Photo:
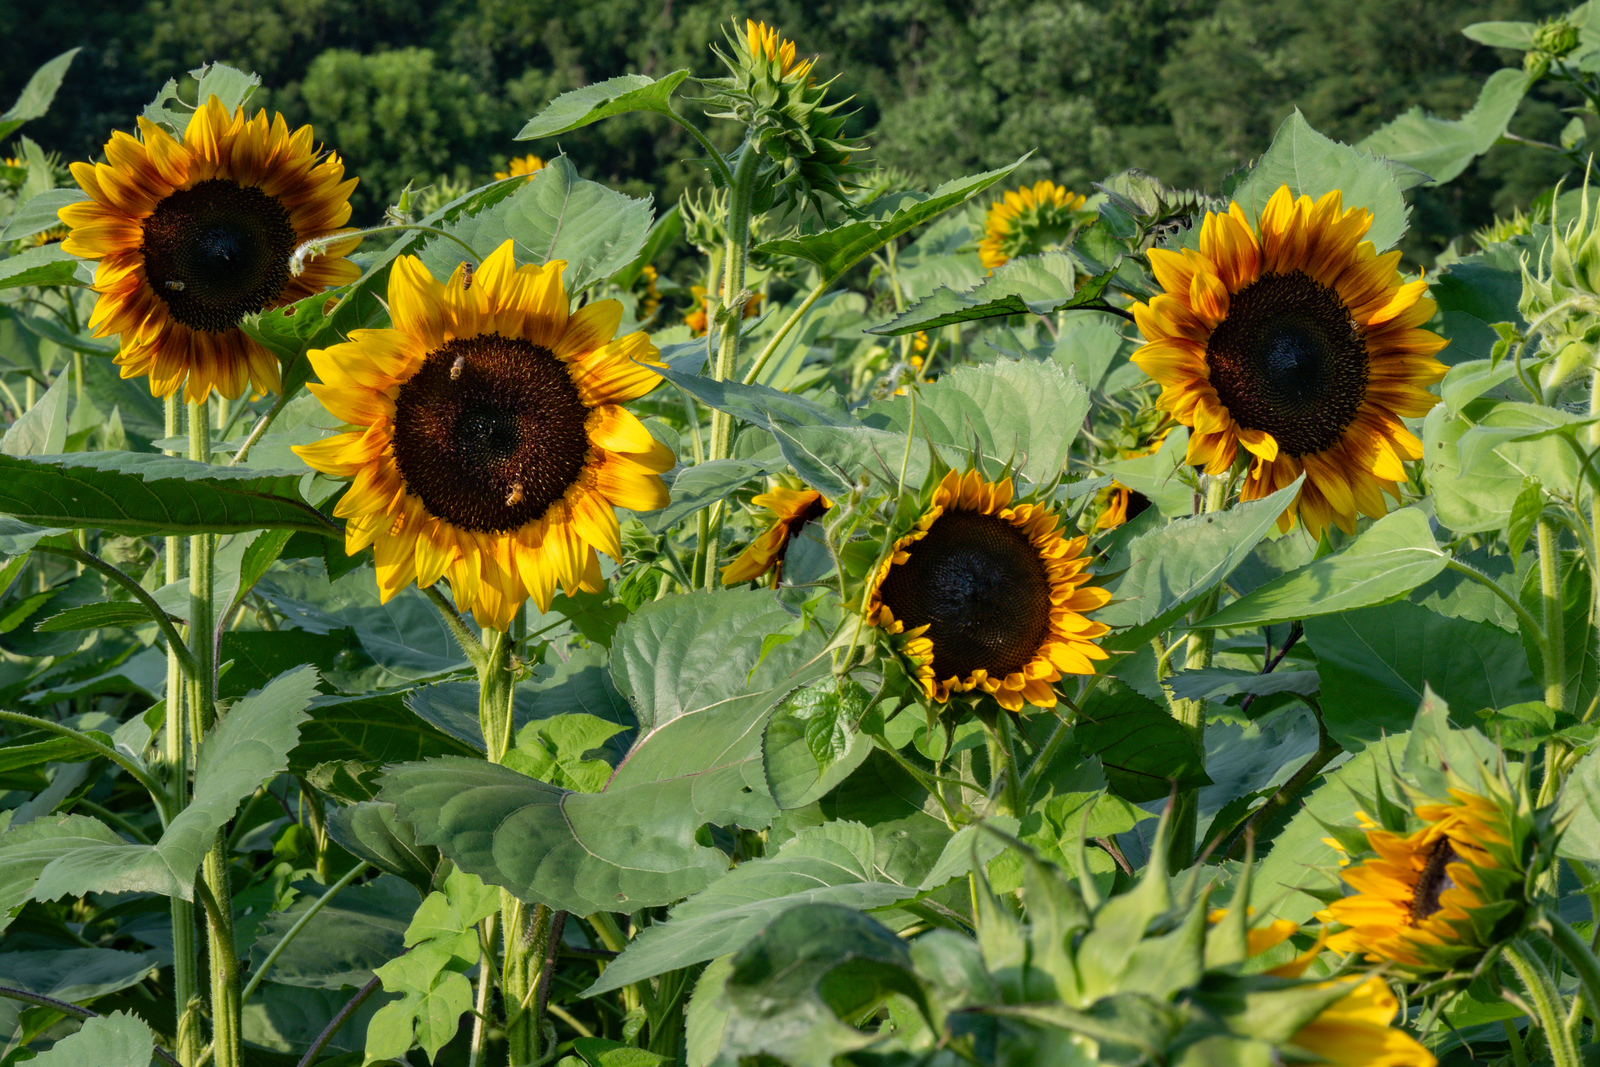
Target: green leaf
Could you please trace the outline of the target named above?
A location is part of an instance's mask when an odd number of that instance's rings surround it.
[[[1519,68],[1504,68],[1491,75],[1483,85],[1474,106],[1458,120],[1440,119],[1415,106],[1356,144],[1356,149],[1405,164],[1429,176],[1431,185],[1442,185],[1454,179],[1477,157],[1488,151],[1502,137],[1533,79],[1531,75]]]
[[[56,859],[84,849],[123,845],[123,839],[98,820],[80,814],[39,818],[0,832],[0,930],[4,930],[32,895],[36,883],[41,873]]]
[[[623,75],[561,94],[525,125],[514,139],[520,141],[563,134],[615,115],[638,111],[650,111],[671,116],[670,96],[689,75],[689,70],[678,70],[656,80],[637,74]]]
[[[92,758],[95,751],[76,738],[39,731],[31,731],[20,736],[8,738],[6,745],[0,748],[0,771],[12,771],[32,766],[41,767],[49,762],[70,763]],[[108,746],[113,742],[110,735],[98,730],[86,730],[87,736]]]
[[[798,906],[784,913],[735,955],[722,994],[729,1012],[721,1054],[730,1062],[763,1054],[798,1067],[831,1067],[837,1056],[878,1042],[879,1034],[860,1030],[847,1023],[875,1008],[891,994],[902,994],[926,1012],[926,995],[913,970],[908,946],[887,928],[848,907],[823,903]]]
[[[897,486],[902,460],[906,465],[905,483],[912,487],[924,481],[930,460],[928,445],[901,432],[854,426],[794,426],[775,419],[767,427],[777,441],[781,454],[803,482],[835,500],[846,499],[857,483],[867,477],[875,477],[885,486]]]
[[[601,793],[570,793],[496,765],[452,757],[394,767],[386,773],[380,799],[395,804],[400,817],[416,827],[418,841],[437,846],[460,866],[528,901],[582,914],[668,904],[707,885],[729,863],[723,852],[697,844],[694,834],[704,823],[764,828],[777,812],[760,767],[762,730],[774,704],[791,690],[827,673],[826,664],[808,664],[822,647],[822,636],[809,629],[761,658],[765,636],[796,622],[769,594],[748,591],[689,594],[647,604],[618,629],[611,650],[611,670],[618,688],[637,711],[639,739]]]
[[[1451,557],[1437,546],[1425,515],[1417,508],[1406,508],[1385,516],[1338,553],[1322,557],[1259,588],[1196,624],[1196,628],[1236,628],[1268,625],[1374,606],[1405,597],[1444,570]]]
[[[1351,752],[1376,742],[1381,735],[1409,729],[1427,683],[1462,714],[1470,716],[1481,708],[1503,707],[1540,698],[1543,689],[1535,682],[1519,638],[1489,624],[1443,616],[1406,601],[1306,620],[1305,639],[1317,656],[1324,718],[1329,734]]]
[[[667,922],[642,930],[585,994],[591,996],[734,951],[744,946],[782,913],[799,904],[836,903],[863,911],[916,897],[918,888],[888,880],[874,864],[875,845],[870,830],[855,822],[832,822],[804,829],[771,856],[745,862],[671,910]]]
[[[301,729],[299,743],[289,755],[289,769],[300,774],[319,763],[340,760],[385,764],[445,755],[474,756],[475,748],[426,722],[406,708],[402,693],[347,696],[317,696],[308,707],[308,720]]]
[[[1364,207],[1373,212],[1373,220],[1366,236],[1380,252],[1393,246],[1405,231],[1409,212],[1401,191],[1424,177],[1407,167],[1391,163],[1328,138],[1311,128],[1298,109],[1279,126],[1272,144],[1243,183],[1234,190],[1232,197],[1251,219],[1257,217],[1280,186],[1287,184],[1293,196],[1308,195],[1314,200],[1331,191],[1341,190],[1344,209]]]
[[[655,368],[661,376],[703,403],[763,429],[770,429],[774,420],[800,427],[815,426],[854,426],[856,421],[846,414],[825,407],[799,396],[758,385],[746,385],[729,381],[719,381],[666,368]]]
[[[1181,517],[1192,512],[1194,491],[1181,475],[1185,467],[1189,429],[1179,425],[1166,434],[1159,448],[1154,454],[1128,459],[1097,463],[1095,468],[1148,498],[1159,513],[1169,517]]]
[[[1080,271],[1070,255],[1060,252],[1047,252],[1008,261],[975,287],[962,294],[944,287],[886,324],[870,329],[870,333],[893,336],[964,322],[1009,315],[1028,314],[1047,315],[1068,308],[1099,305],[1117,264],[1113,264],[1110,271],[1078,286]]]
[[[800,689],[781,702],[768,724],[764,742],[764,764],[768,785],[776,804],[783,809],[795,809],[818,800],[846,778],[865,760],[872,747],[870,739],[856,729],[871,702],[871,696],[857,683],[847,682],[830,687],[825,685]]]
[[[130,1012],[120,1011],[86,1020],[77,1032],[61,1040],[31,1061],[37,1067],[82,1067],[88,1063],[99,1067],[150,1067],[155,1036],[148,1025]]]
[[[370,801],[341,806],[328,814],[328,833],[339,845],[382,870],[404,879],[423,896],[433,889],[435,872],[440,864],[438,849],[416,844],[414,828],[398,819],[392,804]]]
[[[262,781],[284,771],[317,680],[314,670],[305,668],[282,676],[262,691],[238,702],[201,744],[196,763],[194,794],[190,803],[169,825],[155,845],[104,844],[84,846],[54,859],[43,869],[33,890],[34,899],[49,900],[95,892],[152,892],[191,901],[194,877],[217,832],[233,815],[240,801],[256,789]]]
[[[1553,437],[1510,441],[1503,435],[1526,436],[1570,424],[1575,418],[1558,410],[1530,404],[1482,399],[1470,402],[1453,418],[1439,404],[1428,414],[1423,426],[1424,460],[1439,522],[1457,533],[1467,534],[1506,529],[1526,477],[1536,477],[1551,485],[1573,484],[1578,477],[1578,464],[1571,448]]]
[[[67,427],[67,375],[61,375],[38,400],[11,425],[0,440],[0,453],[20,457],[64,452]]]
[[[1134,539],[1127,547],[1126,568],[1121,578],[1109,586],[1115,600],[1095,614],[1097,621],[1130,628],[1107,639],[1107,646],[1124,650],[1138,647],[1169,626],[1243,562],[1299,493],[1301,478],[1266,498],[1240,504],[1227,511],[1179,519]]]
[[[11,107],[0,115],[0,140],[6,138],[26,121],[43,116],[48,110],[73,59],[81,49],[75,47],[51,59],[35,71]]]
[[[0,290],[25,286],[50,286],[71,284],[77,282],[87,285],[92,276],[92,268],[63,249],[58,242],[40,247],[29,249],[17,255],[0,260]],[[85,276],[79,279],[80,266]]]
[[[1504,48],[1526,51],[1533,49],[1536,24],[1531,22],[1487,21],[1468,25],[1460,32],[1470,39],[1492,47]]]
[[[633,261],[612,276],[612,282],[625,291],[631,290],[646,266],[652,264],[666,248],[671,246],[681,234],[684,228],[682,212],[678,205],[674,205],[660,215],[651,226],[641,248]]]
[[[196,102],[203,106],[213,94],[217,97],[222,107],[231,114],[245,103],[260,84],[260,78],[221,63],[208,63],[187,72],[191,77],[197,80]],[[146,106],[143,113],[146,120],[165,125],[181,136],[196,108],[180,98],[176,79],[169,79],[151,104]],[[168,107],[169,101],[177,107]]]
[[[58,212],[61,207],[88,199],[88,195],[78,188],[48,189],[34,196],[16,210],[0,234],[0,242],[20,240],[62,224]]]
[[[639,516],[648,529],[657,533],[668,531],[701,510],[729,497],[755,477],[769,473],[780,464],[762,463],[736,459],[723,459],[706,462],[680,470],[672,484],[671,502],[664,509]]]
[[[668,1057],[637,1047],[601,1038],[589,1037],[579,1037],[573,1043],[573,1049],[588,1067],[663,1067],[674,1062]]]
[[[268,980],[259,987],[241,1011],[241,1031],[245,1044],[300,1057],[350,1001],[350,990],[327,990],[281,984]],[[353,1067],[361,1062],[361,1053],[368,1024],[377,1011],[397,998],[393,994],[377,991],[346,1019],[330,1040],[318,1062],[332,1067]],[[342,1057],[329,1055],[337,1052],[347,1053]]]
[[[1514,565],[1520,562],[1520,557],[1526,543],[1544,510],[1544,491],[1538,477],[1525,478],[1524,487],[1513,504],[1507,532],[1509,549]]]
[[[1211,784],[1205,770],[1203,757],[1181,725],[1165,710],[1132,690],[1102,686],[1084,707],[1073,735],[1086,752],[1099,757],[1107,780],[1116,795],[1135,802],[1153,801],[1168,796],[1175,780],[1181,789]]]
[[[1246,695],[1264,696],[1287,692],[1313,696],[1319,691],[1319,678],[1314,670],[1277,670],[1267,674],[1233,668],[1213,667],[1180,671],[1166,680],[1174,695],[1183,699],[1201,699],[1222,702],[1231,697]]]
[[[976,445],[983,454],[1002,462],[1014,462],[1018,473],[1036,485],[1050,482],[1064,469],[1068,453],[1089,408],[1088,393],[1055,362],[1004,361],[977,366],[960,365],[931,385],[918,387],[914,427],[911,398],[898,398],[869,406],[861,416],[870,426],[884,426],[946,447],[945,459],[957,462]]]
[[[529,776],[562,788],[582,792],[599,792],[610,778],[613,767],[603,759],[586,759],[586,754],[603,746],[607,740],[626,729],[623,725],[585,714],[580,713],[555,716],[527,724],[517,733],[515,746],[501,763]]]
[[[274,527],[338,537],[339,529],[318,511],[297,498],[296,486],[303,472],[254,470],[213,466],[175,457],[131,452],[96,452],[30,457],[0,456],[0,512],[40,526],[83,527],[136,535],[211,532],[224,533]]]
[[[36,624],[34,628],[35,632],[58,632],[106,628],[136,628],[150,624],[153,620],[149,612],[141,604],[124,602],[112,602],[72,608],[49,617]]]
[[[892,193],[863,207],[863,217],[826,231],[766,242],[755,249],[760,253],[777,256],[791,256],[818,265],[824,280],[835,280],[872,252],[975,196],[1011,174],[1024,158],[1005,167],[945,182],[930,194],[915,192]]]
[[[337,991],[345,986],[359,987],[371,980],[375,968],[404,952],[406,931],[420,903],[418,894],[403,879],[387,874],[367,883],[346,888],[322,908],[285,948],[269,972],[272,982]],[[271,914],[263,921],[262,932],[250,950],[250,968],[254,973],[296,922],[320,899],[321,893],[305,892],[286,910]]]
[[[496,204],[445,227],[447,231],[474,249],[480,257],[487,257],[507,239],[514,241],[518,263],[543,264],[555,259],[567,262],[562,278],[569,296],[603,280],[630,263],[642,247],[651,227],[652,217],[649,199],[634,199],[598,183],[582,179],[566,156],[558,156]],[[454,241],[436,237],[423,248],[420,258],[436,279],[445,280],[463,260],[466,251]]]

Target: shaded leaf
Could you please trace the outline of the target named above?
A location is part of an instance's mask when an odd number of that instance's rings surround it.
[[[404,879],[423,896],[432,891],[441,856],[436,848],[417,844],[413,827],[397,818],[393,804],[370,801],[341,807],[329,813],[327,825],[330,837],[347,850],[384,871]]]
[[[1132,690],[1102,686],[1084,706],[1074,736],[1085,752],[1099,757],[1110,786],[1117,795],[1139,803],[1167,797],[1176,782],[1181,789],[1210,784],[1202,757],[1190,737],[1170,713]]]
[[[1072,257],[1063,252],[1047,252],[1033,256],[1019,257],[1004,264],[976,286],[964,293],[942,288],[887,323],[867,332],[893,336],[992,317],[1032,314],[1047,315],[1061,310],[1099,304],[1117,266],[1078,285],[1080,271]]]
[[[61,1040],[31,1061],[37,1067],[81,1067],[91,1063],[97,1067],[150,1067],[155,1037],[149,1026],[130,1012],[119,1012],[86,1020],[77,1032]]]
[[[550,102],[537,116],[527,122],[514,140],[524,140],[552,136],[580,128],[614,115],[637,111],[649,111],[671,115],[670,97],[680,83],[689,76],[689,71],[680,69],[657,80],[635,74],[623,75],[563,93]]]
[[[62,224],[57,212],[61,207],[88,199],[87,194],[77,187],[56,189],[47,189],[31,198],[17,209],[0,233],[0,242],[19,240]]]
[[[77,281],[87,285],[93,269],[63,250],[58,242],[30,249],[0,261],[0,289],[28,286],[51,286],[68,284]],[[81,266],[86,277],[78,278]]]
[[[81,49],[75,47],[47,61],[32,74],[13,105],[0,115],[0,140],[6,138],[26,121],[43,116],[48,110],[73,59]]]
[[[368,883],[347,887],[321,909],[284,949],[268,972],[272,981],[282,984],[336,990],[347,986],[360,987],[372,979],[374,968],[404,953],[404,936],[420,901],[419,895],[403,879],[386,874]],[[249,952],[252,975],[304,913],[322,897],[317,893],[303,893],[293,905],[264,919],[261,933]]]

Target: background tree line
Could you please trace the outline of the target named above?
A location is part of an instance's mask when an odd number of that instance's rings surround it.
[[[1567,8],[1566,0],[1325,0],[1313,5],[1269,0],[1098,0],[1094,3],[1005,0],[849,0],[842,2],[699,0],[249,0],[81,0],[63,5],[0,0],[0,100],[11,100],[40,61],[76,44],[83,46],[51,114],[23,131],[67,159],[95,157],[111,129],[125,128],[166,79],[212,58],[255,70],[271,90],[264,102],[315,128],[362,178],[356,220],[372,220],[410,176],[482,180],[514,154],[553,154],[553,145],[512,142],[520,126],[557,93],[621,73],[721,72],[703,44],[736,18],[764,18],[821,60],[818,69],[855,108],[852,132],[868,137],[875,163],[900,168],[926,184],[1005,163],[1033,148],[1027,178],[1049,176],[1078,189],[1128,166],[1142,166],[1172,185],[1207,188],[1266,148],[1275,127],[1295,106],[1328,135],[1354,142],[1414,103],[1451,118],[1470,106],[1485,75],[1518,57],[1475,44],[1458,32],[1473,21],[1546,18]],[[1449,239],[1525,203],[1564,169],[1557,155],[1502,144],[1446,188],[1417,191],[1409,250],[1424,262]],[[654,116],[630,116],[565,136],[560,144],[588,176],[671,203],[702,171],[682,161],[694,147],[680,131]],[[1567,119],[1543,85],[1523,106],[1512,132],[1551,141]]]

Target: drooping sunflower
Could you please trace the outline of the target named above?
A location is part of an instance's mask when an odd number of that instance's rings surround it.
[[[1083,210],[1087,198],[1046,179],[1032,186],[1010,191],[990,206],[986,218],[984,239],[979,244],[980,261],[987,268],[992,270],[1017,257],[1059,247],[1078,224],[1077,212]]]
[[[927,698],[944,703],[955,693],[982,689],[1009,711],[1021,711],[1024,702],[1047,708],[1058,703],[1053,684],[1065,674],[1094,674],[1093,661],[1108,657],[1093,641],[1110,629],[1084,615],[1110,602],[1108,591],[1088,584],[1086,537],[1064,538],[1059,513],[1043,503],[1013,503],[1013,481],[988,482],[976,469],[963,475],[951,470],[939,481],[914,527],[895,542],[892,552],[872,577],[865,621],[895,636]]]
[[[470,276],[461,267],[441,286],[415,256],[395,261],[387,291],[394,329],[352,331],[349,342],[309,353],[321,383],[309,387],[333,415],[354,429],[295,450],[313,469],[354,482],[334,511],[347,520],[346,547],[351,554],[373,544],[380,592],[385,602],[413,581],[426,587],[447,576],[458,605],[472,612],[482,626],[504,630],[526,598],[547,611],[557,585],[568,592],[601,588],[597,550],[621,558],[617,506],[645,512],[665,506],[669,496],[660,475],[675,459],[622,404],[650,392],[661,380],[648,363],[659,354],[642,331],[613,340],[623,310],[617,300],[594,301],[571,314],[561,277],[565,262],[516,268],[508,240]]]
[[[1196,250],[1151,250],[1151,267],[1165,292],[1131,308],[1147,342],[1131,358],[1163,388],[1157,404],[1191,430],[1186,462],[1220,475],[1233,464],[1241,445],[1251,456],[1241,495],[1245,501],[1265,497],[1307,474],[1297,500],[1280,519],[1280,530],[1290,529],[1297,516],[1314,537],[1330,522],[1353,533],[1358,512],[1377,518],[1386,512],[1384,491],[1400,500],[1398,485],[1408,478],[1402,461],[1421,458],[1422,444],[1400,420],[1424,415],[1438,401],[1425,387],[1442,379],[1447,368],[1433,357],[1448,341],[1420,327],[1436,310],[1423,281],[1404,282],[1397,270],[1398,250],[1381,255],[1363,238],[1373,217],[1364,207],[1343,211],[1340,192],[1295,199],[1284,185],[1253,223],[1235,202],[1226,214],[1207,213]]]
[[[545,167],[544,159],[532,154],[514,158],[509,161],[508,170],[504,172],[496,171],[494,175],[496,180],[502,180],[513,177],[526,175],[530,178],[534,174]]]
[[[310,125],[291,131],[281,115],[229,113],[214,95],[191,116],[181,143],[156,124],[138,118],[140,139],[117,131],[106,145],[107,164],[72,163],[71,173],[91,199],[62,207],[58,215],[72,230],[62,246],[71,254],[100,260],[94,283],[99,297],[89,322],[98,337],[119,333],[122,347],[115,359],[124,378],[148,375],[153,394],[166,397],[182,386],[188,402],[204,401],[213,389],[232,400],[249,387],[258,394],[280,389],[278,359],[237,327],[242,317],[293,302],[360,277],[360,268],[343,258],[359,240],[336,242],[295,277],[289,269],[290,257],[303,242],[340,233],[351,213],[349,198],[357,179],[346,180],[338,154],[318,151]]]
[[[774,587],[781,581],[784,554],[790,541],[809,522],[818,518],[832,507],[832,502],[818,491],[789,489],[780,486],[752,498],[752,503],[771,512],[775,519],[767,530],[753,540],[744,551],[721,571],[723,585],[731,585],[754,580],[772,570]]]
[[[1534,822],[1518,816],[1509,797],[1489,796],[1454,786],[1448,790],[1452,803],[1419,803],[1412,809],[1424,826],[1409,835],[1377,827],[1364,834],[1375,856],[1343,868],[1339,877],[1357,892],[1332,902],[1317,918],[1343,926],[1328,937],[1328,947],[1341,952],[1361,952],[1371,962],[1387,961],[1417,973],[1449,970],[1458,963],[1469,964],[1487,949],[1515,933],[1525,915],[1527,866]]]

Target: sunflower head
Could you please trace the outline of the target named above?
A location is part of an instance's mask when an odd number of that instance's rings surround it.
[[[532,175],[544,168],[546,162],[540,157],[532,154],[514,158],[509,161],[508,170],[504,172],[496,171],[494,176],[496,180],[504,180],[512,177],[525,176],[531,179]]]
[[[1438,400],[1425,387],[1441,380],[1447,369],[1433,357],[1448,342],[1421,327],[1436,311],[1423,280],[1405,282],[1397,272],[1398,250],[1381,255],[1363,238],[1372,220],[1367,209],[1344,210],[1337,190],[1318,200],[1293,196],[1284,185],[1253,220],[1235,202],[1226,213],[1207,213],[1196,249],[1150,251],[1151,267],[1164,292],[1131,308],[1146,342],[1131,358],[1162,387],[1158,406],[1191,430],[1186,461],[1220,475],[1239,459],[1248,462],[1240,497],[1247,501],[1264,497],[1307,475],[1295,503],[1279,519],[1284,531],[1298,519],[1316,536],[1331,522],[1353,534],[1358,512],[1376,517],[1386,514],[1385,491],[1397,499],[1408,476],[1403,461],[1422,458],[1422,444],[1400,420],[1424,415]]]
[[[594,301],[571,313],[562,282],[563,261],[518,268],[508,240],[469,275],[463,266],[441,285],[415,257],[401,257],[392,268],[388,293],[393,329],[352,331],[349,342],[309,353],[321,382],[308,387],[349,430],[295,451],[314,469],[353,482],[334,512],[345,520],[348,553],[373,545],[381,596],[386,601],[413,581],[425,587],[447,577],[458,604],[482,625],[504,630],[525,599],[547,611],[555,588],[598,590],[602,582],[596,551],[622,557],[616,507],[649,512],[669,500],[661,475],[675,459],[622,405],[652,390],[661,380],[650,365],[659,353],[642,332],[613,339],[623,311],[616,300]]]
[[[310,125],[291,131],[281,115],[229,113],[214,95],[192,115],[180,143],[157,124],[139,118],[139,137],[117,132],[106,145],[106,164],[72,163],[72,175],[90,198],[61,208],[58,214],[71,231],[62,246],[70,253],[100,261],[94,280],[98,298],[90,323],[97,336],[120,335],[121,345],[116,361],[124,378],[148,375],[153,393],[165,397],[182,387],[189,402],[203,401],[214,390],[229,398],[279,389],[277,358],[238,328],[243,317],[294,302],[359,277],[361,270],[344,258],[358,241],[335,242],[300,274],[290,273],[290,257],[305,242],[338,234],[350,216],[349,196],[357,181],[344,179],[340,157],[315,146]]]
[[[819,492],[805,488],[795,489],[779,486],[769,491],[753,497],[751,503],[766,510],[771,516],[771,522],[732,563],[723,568],[721,577],[724,585],[732,585],[757,579],[771,571],[774,588],[781,582],[784,556],[789,543],[809,522],[821,518],[832,506],[832,501]]]
[[[1107,657],[1094,641],[1110,629],[1086,616],[1110,601],[1109,592],[1090,584],[1085,537],[1066,538],[1058,508],[1044,501],[1016,500],[1009,476],[993,483],[975,469],[932,473],[908,528],[893,537],[892,548],[868,579],[865,621],[879,628],[906,660],[910,674],[928,701],[942,705],[961,692],[989,694],[1004,709],[1018,713],[1027,704],[1048,709],[1057,703],[1054,685],[1065,674],[1094,674],[1093,661]]]
[[[744,31],[728,30],[729,52],[713,48],[730,73],[728,77],[703,81],[710,91],[708,116],[727,118],[747,126],[750,145],[766,159],[753,206],[757,212],[807,203],[819,209],[822,194],[849,205],[848,176],[863,169],[851,160],[864,146],[842,134],[849,116],[836,113],[846,101],[826,102],[827,84],[817,85],[811,77],[815,59],[797,59],[796,43],[782,38],[776,28],[746,19]]]
[[[978,246],[982,265],[992,270],[1015,258],[1063,247],[1086,219],[1083,213],[1087,198],[1048,180],[1041,180],[1034,185],[1007,192],[989,207],[985,224],[985,236]]]
[[[1551,863],[1557,833],[1553,808],[1534,810],[1525,788],[1511,786],[1502,776],[1485,774],[1473,788],[1451,773],[1444,799],[1417,797],[1405,806],[1384,802],[1372,807],[1380,813],[1378,822],[1360,812],[1362,830],[1331,828],[1340,853],[1365,856],[1358,862],[1344,862],[1338,876],[1352,892],[1332,901],[1317,917],[1336,926],[1327,943],[1334,951],[1360,953],[1367,961],[1388,963],[1405,973],[1420,975],[1469,969],[1492,948],[1516,935],[1528,920],[1537,878]]]

